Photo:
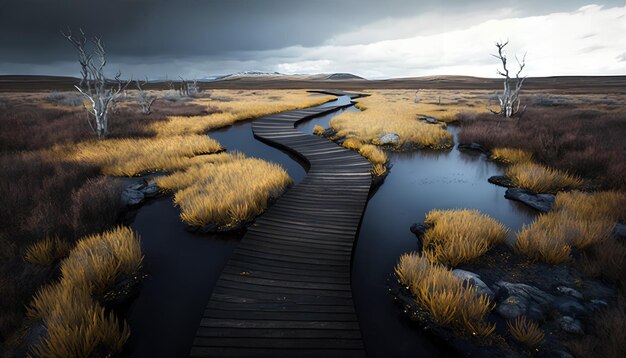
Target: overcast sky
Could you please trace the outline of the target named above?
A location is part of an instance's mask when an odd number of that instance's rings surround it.
[[[377,78],[442,75],[465,75],[494,77],[498,61],[488,55],[494,51],[494,41],[510,39],[509,56],[527,54],[527,74],[531,76],[626,74],[626,1],[604,0],[595,4],[577,0],[478,0],[470,3],[462,0],[434,1],[402,0],[371,1],[355,0],[227,0],[221,1],[201,0],[0,0],[0,74],[78,75],[79,70],[72,47],[60,34],[60,30],[69,26],[75,30],[82,28],[89,34],[102,36],[109,54],[108,71],[121,70],[126,77],[176,78],[180,76],[194,78],[250,70],[290,73],[318,73],[349,72],[372,79]]]

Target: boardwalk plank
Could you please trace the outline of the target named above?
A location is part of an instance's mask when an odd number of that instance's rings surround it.
[[[341,107],[331,107],[305,109],[270,115],[256,120],[251,127],[256,138],[297,155],[310,165],[307,176],[281,198],[248,229],[223,271],[203,315],[190,355],[196,357],[364,357],[364,351],[350,287],[350,260],[355,237],[369,194],[371,179],[371,164],[357,153],[345,149],[325,139],[299,132],[295,127],[296,123],[307,118],[332,112]]]

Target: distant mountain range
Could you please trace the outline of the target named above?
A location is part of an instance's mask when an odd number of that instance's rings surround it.
[[[203,80],[215,81],[247,79],[281,79],[290,80],[288,79],[297,80],[320,81],[343,81],[366,80],[362,77],[347,73],[317,74],[309,75],[311,74],[285,74],[277,72],[247,71],[244,71],[226,75],[205,77]]]
[[[431,76],[370,80],[348,73],[317,74],[313,75],[301,74],[284,74],[276,72],[245,71],[227,75],[207,77],[197,79],[205,89],[317,89],[321,90],[330,88],[344,90],[387,89],[454,89],[458,90],[465,89],[500,90],[502,86],[502,80],[498,78],[482,78],[467,76]],[[557,76],[528,78],[524,86],[524,90],[556,89],[582,93],[597,92],[626,93],[626,76]],[[79,79],[72,77],[25,75],[0,75],[0,92],[9,91],[62,90],[73,90]],[[170,82],[180,82],[175,80],[152,80],[148,87],[152,89],[170,89]]]

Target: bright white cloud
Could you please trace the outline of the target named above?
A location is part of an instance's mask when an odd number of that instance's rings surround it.
[[[265,52],[260,56],[276,63],[274,70],[290,73],[331,72],[350,72],[370,78],[436,75],[466,75],[494,77],[497,61],[488,55],[493,52],[495,40],[510,39],[510,44],[507,48],[509,55],[527,53],[527,74],[531,76],[614,74],[626,74],[626,62],[621,61],[626,45],[626,7],[604,8],[598,5],[589,5],[572,12],[555,13],[539,16],[501,18],[507,14],[513,14],[509,10],[496,11],[498,18],[477,22],[463,28],[396,39],[383,40],[364,44],[356,39],[369,38],[382,38],[393,36],[394,31],[390,31],[386,20],[374,24],[368,29],[358,29],[355,33],[329,40],[327,45],[312,48],[294,47]],[[429,18],[432,23],[437,18]]]
[[[554,13],[538,16],[522,16],[510,9],[495,9],[489,12],[471,13],[427,13],[413,18],[395,19],[382,19],[362,28],[328,39],[324,45],[316,47],[291,47],[269,51],[234,53],[216,58],[207,57],[163,58],[123,58],[111,56],[109,68],[112,74],[119,68],[125,75],[140,79],[147,75],[153,78],[176,78],[180,75],[187,78],[198,78],[247,70],[276,71],[289,74],[347,72],[373,79],[379,78],[442,75],[465,75],[495,78],[498,61],[488,55],[494,52],[494,41],[509,39],[508,53],[511,59],[514,55],[527,53],[527,76],[579,75],[626,75],[626,6],[607,8],[597,5],[588,5],[574,11]],[[4,64],[0,61],[0,72],[15,73],[78,74],[76,63],[54,63],[43,65],[21,64]]]

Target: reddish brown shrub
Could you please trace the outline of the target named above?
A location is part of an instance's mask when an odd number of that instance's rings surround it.
[[[71,199],[72,222],[74,231],[76,237],[80,237],[95,233],[100,232],[115,225],[119,216],[120,206],[120,196],[123,189],[123,185],[122,181],[116,178],[108,177],[98,177],[98,178],[86,180],[85,184],[73,193]]]
[[[569,171],[584,177],[596,179],[607,188],[626,188],[626,165],[624,159],[626,155],[626,147],[622,138],[626,138],[626,112],[622,110],[592,110],[581,108],[560,108],[532,107],[527,109],[521,119],[506,119],[490,114],[460,114],[461,129],[458,140],[462,143],[476,142],[490,149],[498,147],[507,147],[523,149],[533,153],[535,159],[549,166]]]

